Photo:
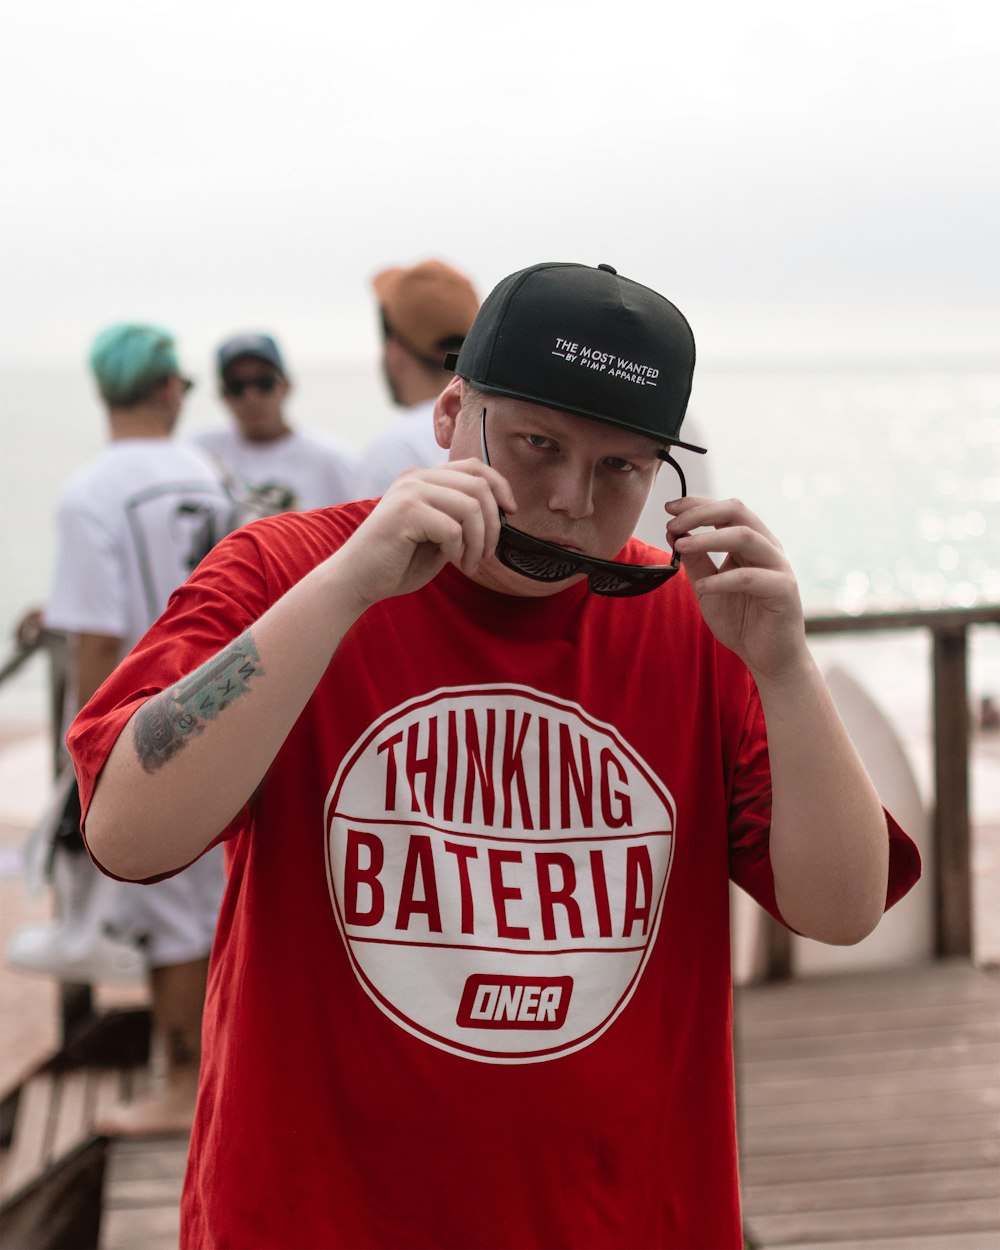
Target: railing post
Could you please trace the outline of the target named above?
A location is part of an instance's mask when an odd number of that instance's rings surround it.
[[[791,932],[766,912],[762,911],[760,916],[758,949],[755,959],[755,978],[768,982],[784,981],[792,978],[794,970]]]
[[[933,691],[935,804],[934,817],[934,856],[936,873],[935,922],[935,951],[939,957],[970,957],[972,952],[972,889],[970,860],[969,745],[969,712],[967,682],[967,634],[964,625],[948,625],[933,628]]]

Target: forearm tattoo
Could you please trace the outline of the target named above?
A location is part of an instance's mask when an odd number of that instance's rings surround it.
[[[150,698],[137,712],[134,721],[134,744],[140,764],[146,773],[153,773],[175,756],[189,740],[202,733],[207,722],[214,719],[237,698],[247,693],[249,680],[264,674],[251,633],[247,630],[220,653],[172,688]]]

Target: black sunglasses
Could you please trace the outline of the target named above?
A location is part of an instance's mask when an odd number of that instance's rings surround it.
[[[239,380],[226,381],[223,385],[223,395],[232,398],[240,398],[248,388],[255,388],[262,394],[271,394],[278,385],[280,379],[274,375],[260,375],[260,376]]]
[[[676,574],[680,567],[680,555],[675,551],[670,565],[649,566],[604,560],[581,555],[532,536],[509,525],[504,512],[498,505],[501,531],[496,551],[497,558],[507,567],[533,580],[549,583],[561,581],[581,573],[587,575],[589,589],[596,594],[613,597],[629,597],[647,593],[659,587]],[[664,449],[657,451],[658,457],[671,464],[680,478],[681,497],[686,496],[686,483],[682,469]],[[482,411],[481,440],[483,462],[490,466],[485,430],[487,410]]]

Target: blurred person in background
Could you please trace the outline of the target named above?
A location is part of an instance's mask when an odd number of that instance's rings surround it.
[[[404,469],[437,465],[448,457],[435,436],[433,417],[434,403],[450,377],[442,369],[446,354],[459,351],[478,310],[479,299],[469,279],[440,260],[428,260],[409,268],[392,268],[381,272],[372,280],[380,311],[383,346],[381,365],[394,404],[404,410],[399,417],[372,440],[362,456],[355,481],[356,498],[379,497]]]
[[[56,567],[42,622],[46,629],[66,634],[69,648],[69,685],[65,720],[67,725],[164,609],[169,596],[232,525],[233,503],[211,461],[201,451],[173,437],[190,383],[179,370],[173,335],[155,324],[123,323],[104,330],[93,343],[89,361],[107,412],[109,440],[105,448],[70,479],[58,498]],[[17,970],[55,976],[64,983],[80,985],[150,980],[155,1056],[164,1068],[165,1083],[147,1098],[114,1110],[101,1127],[111,1134],[187,1132],[193,1115],[201,1049],[201,1024],[208,964],[224,882],[222,855],[218,848],[174,878],[146,887],[113,880],[97,872],[87,855],[79,831],[79,799],[70,769],[57,786],[60,825],[48,853],[58,919],[53,924],[28,926],[13,934],[6,961]]]
[[[231,479],[232,488],[248,503],[248,516],[307,510],[352,499],[355,458],[346,445],[328,435],[294,429],[287,414],[287,402],[293,386],[276,340],[266,333],[243,333],[228,339],[217,348],[216,363],[220,396],[232,419],[230,427],[202,432],[194,436],[194,441],[213,456]]]

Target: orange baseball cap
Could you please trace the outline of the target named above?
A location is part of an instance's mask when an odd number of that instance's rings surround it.
[[[410,268],[389,268],[376,275],[372,284],[381,309],[384,333],[398,341],[413,354],[429,365],[443,366],[445,354],[459,349],[478,312],[479,298],[469,279],[442,261],[433,259],[424,261]]]

